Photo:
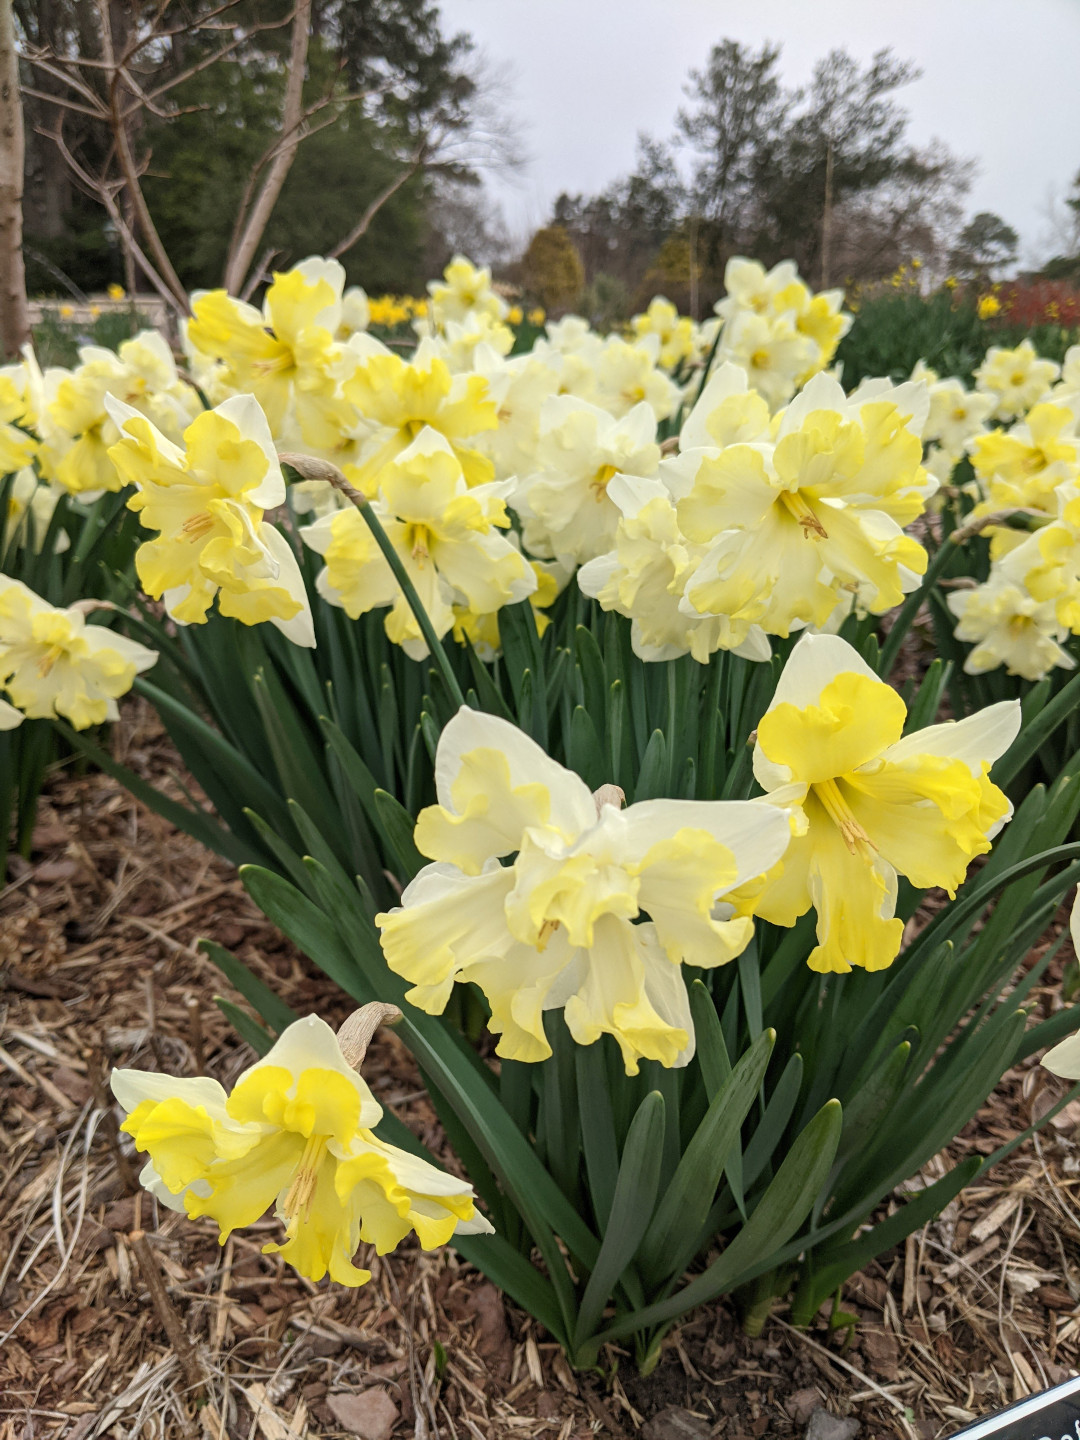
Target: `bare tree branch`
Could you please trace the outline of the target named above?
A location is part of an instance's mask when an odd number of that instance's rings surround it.
[[[288,70],[282,113],[282,135],[290,137],[273,160],[234,247],[230,246],[224,277],[225,289],[236,294],[241,288],[293,161],[300,141],[299,127],[303,113],[302,94],[308,47],[312,0],[298,0],[294,13]]]
[[[418,152],[410,164],[388,185],[375,197],[365,210],[354,228],[327,253],[330,258],[338,258],[352,247],[365,234],[376,214],[390,199],[419,169],[423,162],[423,152]]]

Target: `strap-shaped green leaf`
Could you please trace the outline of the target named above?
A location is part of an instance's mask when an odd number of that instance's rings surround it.
[[[714,1263],[670,1297],[620,1318],[579,1351],[579,1364],[591,1363],[604,1342],[666,1322],[743,1284],[774,1267],[780,1251],[802,1225],[828,1175],[834,1157],[842,1123],[841,1105],[830,1099],[800,1133],[776,1175],[746,1223]]]
[[[709,1211],[730,1151],[739,1146],[741,1127],[765,1075],[775,1040],[775,1031],[765,1030],[738,1062],[728,1080],[714,1096],[705,1115],[685,1149],[675,1171],[656,1208],[656,1212],[642,1243],[640,1264],[646,1279],[655,1284],[682,1270],[693,1254],[688,1252]]]
[[[699,978],[690,985],[689,997],[696,1039],[696,1057],[700,1065],[710,1103],[730,1078],[732,1068],[724,1037],[723,1028],[711,994]],[[725,1162],[725,1174],[738,1210],[745,1220],[747,1213],[745,1209],[743,1163],[740,1147],[734,1146],[729,1149]]]
[[[428,862],[417,849],[413,840],[416,822],[395,797],[384,790],[376,789],[374,796],[374,802],[402,879],[411,880]]]
[[[793,1302],[792,1323],[800,1328],[809,1325],[818,1308],[848,1278],[866,1265],[876,1256],[893,1247],[934,1218],[979,1172],[983,1163],[979,1156],[973,1156],[963,1161],[933,1185],[920,1192],[889,1217],[847,1244],[832,1248],[824,1247],[821,1256],[813,1256]]]
[[[215,1002],[222,1013],[244,1041],[252,1047],[260,1058],[271,1049],[275,1037],[264,1027],[233,1002],[223,997],[215,996]]]
[[[575,1350],[591,1336],[620,1277],[632,1261],[652,1216],[662,1168],[665,1106],[662,1095],[654,1091],[644,1098],[634,1116],[624,1147],[607,1230],[583,1297],[575,1324],[573,1342]]]
[[[207,938],[197,941],[197,948],[215,964],[239,993],[248,1001],[271,1029],[278,1035],[299,1017],[281,998],[253,973],[245,963],[222,946]]]

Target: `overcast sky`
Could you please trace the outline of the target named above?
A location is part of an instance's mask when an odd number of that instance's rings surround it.
[[[968,199],[968,210],[995,210],[1021,234],[1025,259],[1041,258],[1048,226],[1044,213],[1049,190],[1063,195],[1080,166],[1080,0],[907,0],[901,5],[874,4],[872,0],[740,0],[501,0],[439,0],[447,30],[469,30],[494,71],[510,79],[505,105],[518,123],[530,161],[516,183],[493,182],[512,232],[525,234],[545,220],[558,192],[594,192],[633,166],[637,131],[669,136],[688,70],[702,63],[712,44],[727,36],[756,46],[768,39],[782,44],[781,67],[788,83],[807,81],[815,61],[832,48],[844,47],[863,61],[885,46],[921,66],[922,78],[898,94],[911,116],[910,137],[917,143],[940,137],[958,154],[979,157],[979,171]]]

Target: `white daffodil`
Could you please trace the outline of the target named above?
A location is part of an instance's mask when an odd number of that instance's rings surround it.
[[[997,419],[1010,420],[1022,416],[1034,405],[1048,396],[1051,386],[1060,373],[1060,367],[1055,362],[1039,357],[1030,339],[1025,339],[1016,348],[990,347],[974,375],[977,390],[994,397],[995,405],[992,413]]]
[[[899,603],[926,569],[926,551],[901,528],[919,515],[936,486],[921,464],[920,433],[927,403],[924,385],[865,387],[849,399],[833,376],[817,375],[777,420],[775,442],[762,440],[688,452],[662,467],[676,495],[679,525],[689,540],[706,547],[704,558],[686,584],[682,609],[689,615],[726,615],[739,624],[759,624],[767,633],[785,636],[803,624],[823,625],[845,592],[854,592],[864,609],[879,614]]]
[[[947,597],[948,607],[957,618],[955,634],[959,640],[975,643],[964,664],[965,673],[980,674],[1004,665],[1010,674],[1037,681],[1054,668],[1074,669],[1077,661],[1061,646],[1069,632],[1059,619],[1057,597],[1035,599],[1024,582],[1025,575],[1037,565],[1037,536],[992,565],[988,580],[975,588],[952,591]]]
[[[759,626],[735,621],[730,616],[688,614],[680,607],[686,584],[705,552],[705,547],[693,544],[682,534],[670,493],[660,481],[617,475],[608,484],[608,496],[620,511],[613,550],[590,561],[577,574],[582,592],[598,600],[604,610],[613,610],[631,619],[631,644],[637,657],[646,661],[669,660],[690,652],[703,665],[717,649],[730,649],[742,657],[761,661],[770,658],[770,642]]]
[[[610,550],[619,516],[619,509],[607,496],[607,485],[616,474],[654,476],[660,460],[660,449],[656,442],[656,416],[649,404],[640,403],[618,421],[601,408],[571,396],[555,396],[545,401],[541,412],[536,471],[522,479],[512,492],[511,503],[522,519],[524,546],[540,557],[582,562]]]
[[[816,910],[818,944],[807,961],[813,970],[845,972],[858,965],[874,971],[889,966],[898,954],[904,924],[895,916],[898,873],[919,888],[941,886],[952,895],[964,879],[971,860],[990,849],[990,841],[1011,815],[1009,799],[988,779],[991,764],[1008,749],[1020,727],[1019,701],[1001,702],[960,721],[950,721],[902,735],[908,712],[900,696],[871,670],[852,646],[835,635],[802,636],[788,659],[771,704],[759,723],[753,759],[755,776],[772,804],[800,807],[807,823],[753,902],[756,913],[779,925],[791,925],[812,907]]]
[[[413,1230],[425,1250],[444,1244],[455,1234],[492,1233],[491,1224],[475,1210],[473,1190],[467,1184],[373,1134],[383,1113],[365,1081],[347,1064],[333,1030],[312,1014],[289,1025],[265,1057],[242,1073],[229,1094],[213,1078],[179,1078],[127,1069],[113,1071],[112,1091],[128,1114],[122,1128],[149,1157],[139,1179],[164,1205],[192,1217],[209,1216],[219,1227],[221,1245],[234,1230],[257,1222],[271,1206],[285,1227],[285,1242],[264,1245],[263,1253],[277,1252],[302,1275],[355,1287],[368,1282],[371,1272],[355,1265],[353,1257],[361,1242],[373,1244],[378,1254],[390,1252]]]
[[[388,966],[412,984],[407,999],[430,1013],[442,1013],[456,982],[476,982],[489,1000],[500,1056],[538,1061],[552,1053],[543,1027],[543,1011],[561,1008],[574,1039],[585,1046],[609,1032],[619,1044],[628,1073],[635,1073],[642,1057],[673,1067],[687,1064],[695,1045],[681,964],[710,967],[732,960],[749,942],[754,922],[745,916],[718,920],[717,906],[727,892],[776,863],[791,834],[787,815],[753,802],[646,801],[622,810],[557,763],[507,721],[463,707],[441,734],[436,759],[437,804],[421,813],[414,836],[418,848],[435,862],[422,870],[402,895],[402,907],[376,917]]]
[[[157,663],[157,653],[106,627],[87,623],[85,608],[79,603],[67,608],[52,606],[19,581],[0,575],[0,689],[6,689],[13,704],[29,718],[65,717],[77,730],[118,718],[117,699],[129,691],[136,675]],[[0,718],[0,728],[11,728],[20,722],[9,715]]]

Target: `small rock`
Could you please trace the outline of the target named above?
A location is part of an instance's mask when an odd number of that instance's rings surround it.
[[[326,1403],[338,1424],[362,1440],[390,1440],[393,1428],[399,1417],[398,1407],[390,1398],[386,1391],[380,1388],[371,1388],[361,1392],[345,1393],[333,1393],[327,1396]]]
[[[652,1418],[642,1429],[642,1440],[708,1440],[712,1433],[712,1427],[707,1421],[682,1407],[668,1406]]]
[[[811,1414],[806,1433],[806,1440],[854,1440],[860,1429],[860,1423],[853,1418],[835,1416],[823,1408],[818,1408]]]
[[[822,1397],[819,1391],[814,1387],[807,1387],[792,1393],[784,1402],[784,1408],[796,1425],[806,1424],[814,1410],[821,1407]]]

